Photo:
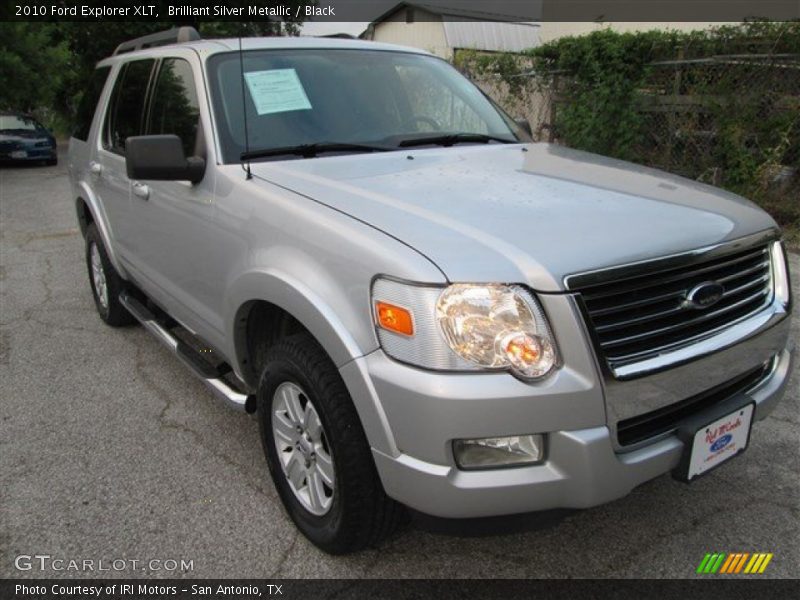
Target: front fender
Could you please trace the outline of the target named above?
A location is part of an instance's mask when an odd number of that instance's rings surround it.
[[[338,367],[377,348],[377,341],[367,318],[358,319],[350,310],[343,311],[352,313],[343,318],[340,314],[343,309],[336,310],[330,305],[329,297],[315,290],[324,289],[331,292],[332,285],[322,285],[319,277],[313,278],[315,289],[311,288],[306,282],[279,269],[267,269],[247,273],[238,278],[227,296],[225,315],[226,339],[234,341],[235,365],[240,376],[252,384],[242,364],[247,352],[246,333],[243,329],[251,303],[257,301],[266,301],[284,310],[300,322],[317,340]],[[365,316],[369,314],[369,306],[367,302],[363,306]],[[347,300],[338,303],[347,307]]]
[[[284,310],[300,322],[315,338],[326,351],[338,369],[344,365],[353,364],[353,360],[376,349],[378,345],[373,329],[362,324],[355,327],[356,334],[351,333],[353,315],[341,316],[342,308],[337,312],[326,298],[301,280],[277,269],[246,273],[236,280],[229,297],[226,338],[234,341],[235,370],[240,377],[254,388],[257,384],[255,376],[244,362],[247,352],[247,316],[254,301],[266,301]],[[395,448],[392,434],[382,407],[373,394],[362,393],[366,380],[354,376],[347,370],[340,370],[351,395],[355,407],[371,446],[392,453]],[[330,287],[317,278],[312,280],[316,288],[330,291]],[[369,304],[364,303],[363,309],[368,316]],[[368,319],[361,318],[368,324]]]

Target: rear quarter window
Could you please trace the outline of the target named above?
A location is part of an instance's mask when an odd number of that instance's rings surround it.
[[[72,134],[72,137],[83,141],[87,141],[99,100],[110,72],[110,67],[99,67],[94,73],[88,87],[84,92],[78,106],[75,127]]]

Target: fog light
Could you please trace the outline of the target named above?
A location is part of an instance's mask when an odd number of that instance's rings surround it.
[[[453,445],[456,462],[460,469],[482,469],[532,464],[542,462],[544,455],[544,437],[539,434],[529,435],[476,439],[455,440]]]

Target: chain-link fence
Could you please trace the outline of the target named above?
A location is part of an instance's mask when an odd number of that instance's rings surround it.
[[[800,55],[728,55],[700,59],[664,61],[653,64],[639,107],[643,118],[643,138],[637,149],[640,162],[717,185],[740,183],[754,168],[756,177],[764,185],[788,185],[795,176],[800,155]]]
[[[641,141],[636,145],[638,162],[690,177],[718,184],[724,180],[725,165],[718,163],[726,155],[721,146],[732,135],[745,153],[749,147],[754,159],[774,157],[788,164],[776,166],[770,173],[785,180],[792,174],[800,152],[800,55],[721,55],[699,59],[679,59],[652,63],[648,79],[639,91],[637,111],[641,114]],[[559,130],[558,112],[572,102],[574,82],[568,73],[523,71],[518,74],[519,87],[513,91],[505,81],[493,75],[473,76],[475,82],[513,116],[527,118],[537,141],[546,141],[570,145]]]
[[[555,141],[550,133],[554,115],[554,102],[557,79],[554,73],[541,73],[533,69],[523,57],[515,57],[515,64],[526,68],[507,78],[494,73],[473,70],[474,65],[468,60],[457,64],[462,73],[469,78],[502,107],[512,117],[526,119],[531,126],[534,139],[538,141]]]

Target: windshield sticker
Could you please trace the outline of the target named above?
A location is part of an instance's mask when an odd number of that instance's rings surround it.
[[[283,69],[249,72],[244,74],[248,87],[258,115],[262,115],[285,112],[311,109],[312,107],[295,69]]]

